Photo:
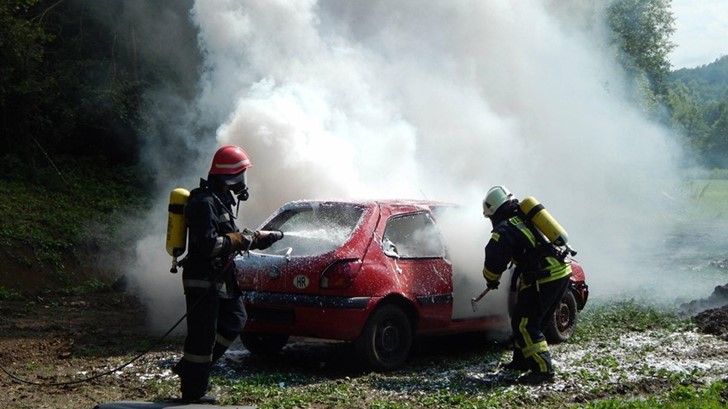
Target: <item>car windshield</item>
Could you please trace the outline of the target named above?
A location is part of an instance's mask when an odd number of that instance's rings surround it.
[[[279,230],[284,233],[284,237],[265,250],[257,250],[258,253],[284,255],[308,256],[326,253],[342,246],[348,239],[360,220],[364,211],[363,207],[354,204],[314,202],[293,206],[284,210],[278,214],[261,229],[266,230]]]

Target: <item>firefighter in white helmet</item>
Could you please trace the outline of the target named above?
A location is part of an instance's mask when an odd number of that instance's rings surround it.
[[[485,248],[485,258],[483,272],[488,288],[494,290],[499,287],[501,276],[511,262],[515,264],[514,279],[520,279],[515,308],[511,317],[511,325],[514,337],[513,360],[503,365],[505,369],[528,372],[517,379],[522,383],[537,383],[553,381],[554,371],[548,346],[543,332],[569,284],[571,269],[564,259],[534,227],[531,223],[527,223],[523,214],[519,209],[519,202],[505,186],[495,186],[488,191],[482,203],[484,216],[490,220],[493,226],[492,235]]]
[[[283,237],[283,233],[275,231],[263,232],[237,229],[233,205],[248,199],[247,169],[251,167],[251,162],[243,149],[237,146],[227,145],[217,150],[212,161],[207,180],[201,179],[199,188],[192,190],[184,212],[189,233],[188,254],[183,262],[183,283],[187,308],[187,335],[185,340],[183,357],[172,370],[180,376],[182,401],[186,403],[213,403],[217,400],[208,394],[211,365],[219,359],[240,333],[247,318],[240,291],[236,283],[233,258],[237,252],[252,249],[264,249]]]

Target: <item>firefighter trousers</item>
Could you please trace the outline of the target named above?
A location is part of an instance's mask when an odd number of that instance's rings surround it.
[[[239,334],[245,323],[247,316],[241,297],[229,298],[219,298],[217,292],[213,289],[192,289],[186,288],[185,295],[187,307],[187,335],[185,340],[183,357],[176,367],[181,379],[181,390],[183,397],[193,399],[204,395],[209,388],[210,368],[224,353]]]
[[[571,278],[567,276],[550,282],[525,286],[521,286],[518,292],[517,302],[511,318],[511,325],[514,337],[514,357],[522,357],[529,368],[534,372],[552,374],[554,371],[548,346],[544,335],[544,331],[559,304],[561,299],[569,284]]]

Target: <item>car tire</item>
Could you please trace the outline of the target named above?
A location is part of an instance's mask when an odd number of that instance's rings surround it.
[[[567,289],[561,299],[557,308],[546,327],[544,334],[548,343],[555,344],[561,343],[567,341],[571,336],[575,330],[577,315],[577,306],[576,299],[572,291]]]
[[[402,309],[394,305],[384,305],[374,311],[368,320],[361,334],[354,344],[359,356],[368,367],[376,371],[386,371],[394,369],[404,364],[409,355],[412,344],[412,327],[409,317]]]
[[[288,343],[289,335],[260,333],[254,332],[244,332],[239,335],[243,346],[252,354],[257,355],[271,355],[277,353]]]

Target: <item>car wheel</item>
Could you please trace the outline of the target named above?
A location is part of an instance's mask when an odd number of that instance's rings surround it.
[[[288,343],[289,335],[260,333],[252,332],[243,332],[240,336],[241,341],[247,350],[253,354],[266,355],[274,354],[278,352]]]
[[[412,329],[410,321],[406,313],[399,307],[392,305],[384,305],[373,312],[356,342],[356,348],[359,355],[370,368],[379,371],[385,371],[394,369],[402,365],[408,357],[412,343]]]
[[[556,310],[545,330],[545,337],[549,343],[555,344],[567,341],[571,336],[575,330],[577,313],[577,305],[575,297],[571,290],[567,290],[562,297]]]

